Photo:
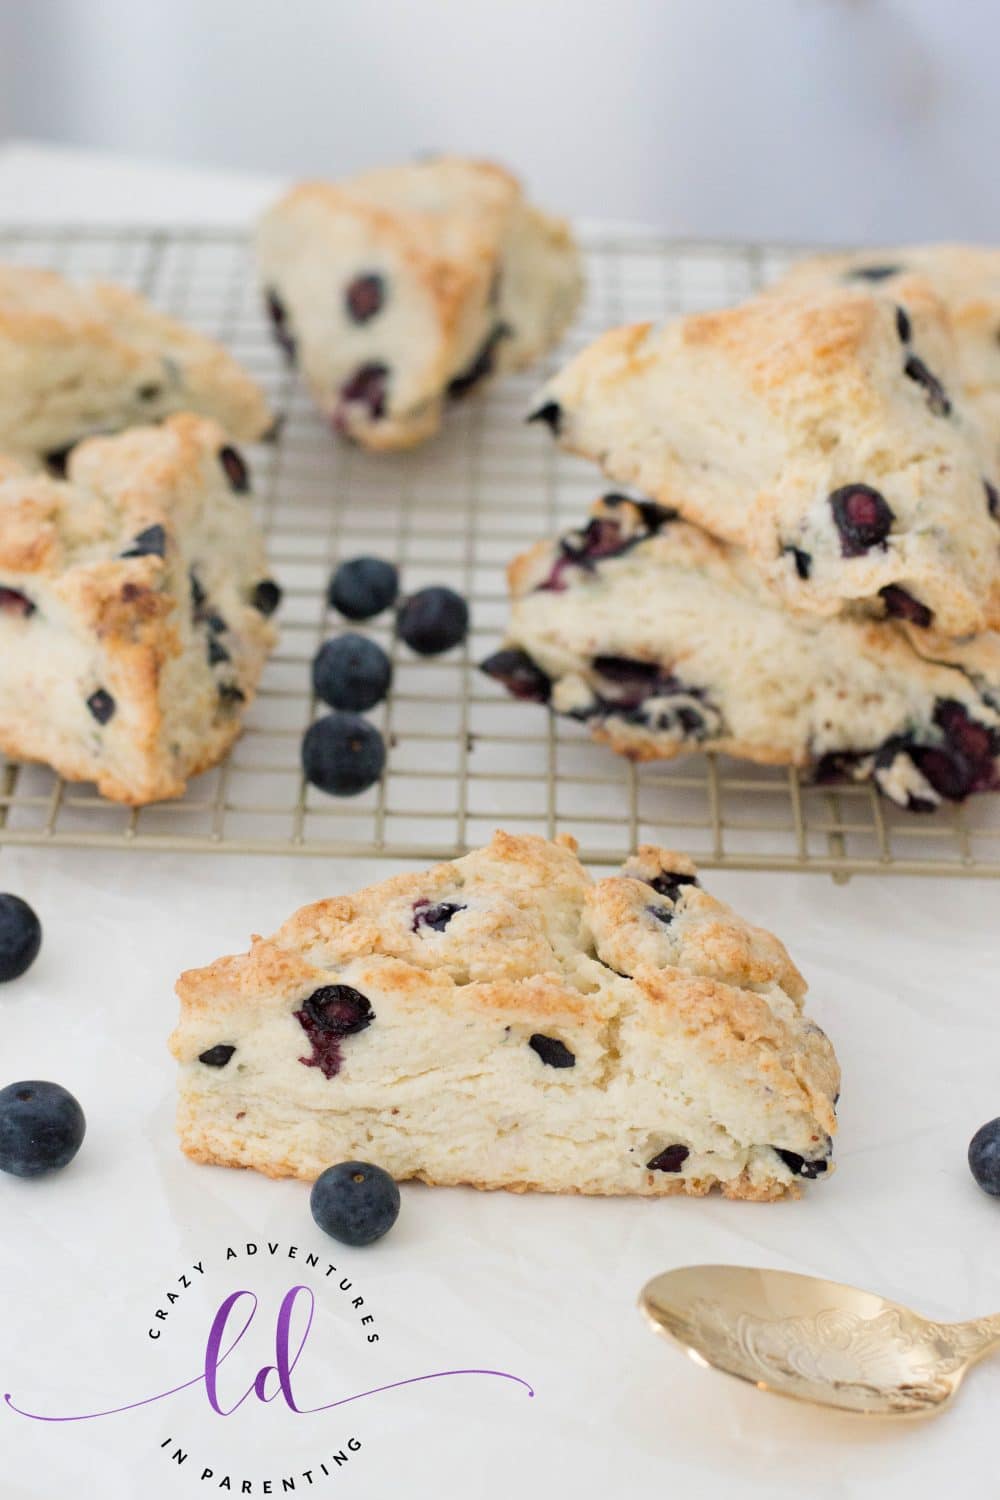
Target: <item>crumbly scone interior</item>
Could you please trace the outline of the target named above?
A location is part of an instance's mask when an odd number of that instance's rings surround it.
[[[256,939],[250,954],[181,976],[182,1018],[171,1045],[182,1066],[179,1128],[184,1149],[198,1159],[312,1178],[333,1161],[356,1153],[376,1161],[400,1179],[597,1193],[705,1192],[717,1184],[732,1196],[770,1198],[795,1190],[797,1177],[825,1172],[834,1124],[837,1065],[827,1038],[800,1014],[804,984],[778,940],[744,922],[700,888],[685,857],[644,848],[620,876],[592,882],[569,847],[498,833],[491,845],[465,858],[302,910],[270,940]],[[341,1037],[326,1068],[302,1019],[310,994],[343,984],[366,998],[375,1016],[362,1031]],[[201,1056],[218,1046],[235,1049],[225,1066],[206,1066]]]

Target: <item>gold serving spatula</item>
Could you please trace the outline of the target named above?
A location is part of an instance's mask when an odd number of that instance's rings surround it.
[[[913,1416],[937,1413],[951,1401],[969,1368],[1000,1345],[1000,1315],[959,1323],[939,1323],[875,1294],[818,1278],[782,1271],[721,1265],[681,1267],[653,1278],[641,1292],[639,1307],[656,1331],[669,1335],[699,1364],[725,1372],[765,1390],[802,1401],[872,1416]]]

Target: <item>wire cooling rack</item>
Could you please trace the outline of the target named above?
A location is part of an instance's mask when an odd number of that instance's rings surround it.
[[[838,877],[890,868],[899,873],[1000,876],[1000,795],[928,816],[908,814],[884,802],[867,786],[813,787],[796,774],[703,755],[636,767],[591,742],[580,726],[509,698],[475,666],[501,640],[506,613],[505,564],[532,541],[580,521],[602,484],[592,467],[558,453],[547,434],[522,422],[544,369],[508,378],[452,408],[441,436],[408,454],[371,456],[335,439],[273,344],[259,305],[249,244],[241,234],[200,230],[0,229],[0,258],[130,284],[163,309],[221,340],[263,384],[283,422],[277,442],[251,452],[258,506],[275,574],[284,589],[280,642],[240,740],[224,765],[194,780],[182,801],[124,809],[41,768],[0,762],[0,843],[175,850],[447,858],[485,841],[496,827],[549,834],[573,832],[589,862],[612,864],[642,840],[686,847],[704,866],[828,872]],[[299,770],[299,740],[319,708],[310,693],[310,661],[319,644],[344,624],[325,607],[326,581],[338,558],[373,552],[398,562],[406,591],[431,583],[449,583],[469,598],[473,625],[466,646],[437,659],[420,659],[393,640],[388,620],[375,621],[370,631],[393,655],[394,685],[389,701],[372,713],[389,747],[386,775],[377,787],[355,799],[334,799],[305,784]],[[551,367],[611,325],[738,301],[778,274],[794,255],[788,248],[593,237],[586,242],[588,293],[584,312]]]

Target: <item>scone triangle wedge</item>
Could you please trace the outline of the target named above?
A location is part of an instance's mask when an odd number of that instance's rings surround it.
[[[155,427],[138,427],[113,437],[93,438],[73,448],[65,483],[0,458],[0,749],[13,760],[45,762],[71,781],[93,781],[107,798],[138,805],[183,794],[187,779],[219,761],[237,736],[276,634],[271,617],[281,592],[268,575],[263,539],[252,515],[248,469],[224,431],[213,421],[182,413]]]
[[[565,447],[599,462],[607,476],[671,507],[718,538],[744,548],[771,589],[791,608],[828,615],[846,612],[898,617],[954,638],[991,628],[1000,620],[1000,511],[995,446],[984,434],[973,406],[966,401],[950,320],[928,281],[914,275],[906,281],[906,304],[855,286],[814,287],[800,294],[763,296],[733,308],[685,317],[658,327],[646,324],[611,330],[572,361],[542,392],[533,416],[549,425]]]
[[[341,1159],[369,1159],[400,1179],[491,1188],[653,1196],[721,1190],[727,1197],[765,1201],[798,1194],[801,1182],[829,1171],[840,1072],[826,1035],[803,1014],[804,982],[781,943],[706,893],[686,856],[643,846],[616,876],[591,880],[568,837],[553,841],[499,832],[488,846],[457,860],[301,909],[269,939],[254,938],[250,952],[182,974],[177,986],[182,1012],[170,1046],[180,1066],[179,1135],[184,1152],[197,1161],[311,1179]]]

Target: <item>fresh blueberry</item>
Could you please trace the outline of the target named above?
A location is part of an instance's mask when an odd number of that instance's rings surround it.
[[[673,1144],[664,1148],[646,1163],[647,1170],[675,1173],[681,1170],[690,1153],[689,1148],[681,1144]]]
[[[562,428],[562,409],[558,403],[553,400],[544,404],[529,415],[527,419],[528,423],[543,422],[555,436],[560,435]]]
[[[933,415],[948,416],[951,411],[951,403],[940,381],[932,374],[924,363],[916,355],[909,355],[904,366],[904,371],[907,376],[923,387],[926,393],[929,407]]]
[[[266,578],[257,583],[252,592],[250,600],[252,607],[266,618],[271,616],[279,607],[282,597],[282,591],[279,585],[272,579]]]
[[[66,1089],[55,1083],[34,1080],[14,1083],[0,1091],[0,1171],[27,1178],[65,1167],[76,1155],[84,1139],[86,1124],[84,1114],[78,1102]]]
[[[0,586],[0,613],[17,617],[28,618],[35,612],[36,606],[24,593],[16,589]]]
[[[201,1053],[198,1060],[204,1065],[216,1068],[221,1068],[226,1066],[236,1051],[235,1046],[228,1044],[217,1044]]]
[[[376,728],[354,713],[334,712],[316,721],[307,730],[302,743],[302,764],[305,776],[313,784],[331,795],[350,796],[360,794],[379,780],[385,766],[385,746],[382,736]]]
[[[86,700],[88,708],[95,720],[102,725],[106,724],[114,715],[116,708],[116,703],[112,696],[103,688],[98,688]]]
[[[385,285],[383,278],[376,273],[367,273],[354,278],[345,290],[345,302],[349,316],[354,322],[362,324],[368,321],[380,311],[384,303]]]
[[[414,903],[411,931],[417,935],[425,927],[437,932],[444,931],[453,917],[467,908],[462,904],[449,902],[432,903],[425,898]]]
[[[983,1125],[973,1136],[968,1149],[968,1163],[977,1185],[985,1192],[993,1196],[1000,1196],[1000,1117]]]
[[[512,696],[523,701],[546,703],[550,700],[552,684],[551,680],[526,652],[518,648],[505,648],[493,654],[480,664],[480,670],[504,685]]]
[[[136,557],[151,555],[164,557],[166,547],[166,535],[164,527],[159,524],[155,524],[140,532],[134,539],[132,546],[121,554],[122,558]]]
[[[392,669],[389,657],[379,644],[356,633],[350,632],[323,643],[312,664],[312,678],[314,690],[323,701],[335,708],[362,711],[372,708],[386,696],[391,682]]]
[[[854,484],[837,489],[829,498],[835,524],[840,535],[842,555],[846,557],[860,556],[873,547],[884,543],[894,519],[894,514],[885,499],[878,491],[864,484]]]
[[[901,306],[897,306],[895,312],[897,333],[900,339],[903,343],[909,342],[912,334],[912,329],[910,319],[905,309]]]
[[[357,1247],[371,1244],[386,1234],[396,1222],[400,1207],[400,1192],[392,1177],[382,1169],[369,1163],[344,1162],[325,1170],[313,1185],[310,1197],[310,1208],[314,1221],[321,1230],[342,1243]]]
[[[560,1040],[535,1032],[529,1039],[529,1045],[545,1065],[558,1069],[575,1067],[575,1054]]]
[[[419,654],[428,655],[441,653],[461,643],[467,634],[469,619],[468,607],[464,599],[448,587],[433,586],[421,590],[409,597],[400,607],[397,617],[397,632],[404,642]]]
[[[328,595],[330,605],[351,620],[368,620],[388,608],[396,601],[399,587],[398,571],[392,563],[376,557],[364,556],[341,562],[330,580]]]
[[[221,465],[234,492],[242,494],[249,492],[250,486],[249,470],[242,456],[234,446],[227,445],[220,449],[218,456]]]
[[[885,604],[887,615],[905,620],[915,625],[926,628],[932,624],[933,612],[906,590],[897,585],[886,585],[879,592]]]
[[[355,405],[363,407],[372,419],[378,419],[385,415],[389,370],[386,365],[376,362],[369,362],[359,366],[340,388],[338,413],[335,419],[335,425],[342,426],[345,416],[345,408]]]
[[[39,953],[42,939],[42,929],[38,918],[31,906],[18,896],[5,893],[0,895],[0,982],[5,982],[18,978],[31,966]]]

